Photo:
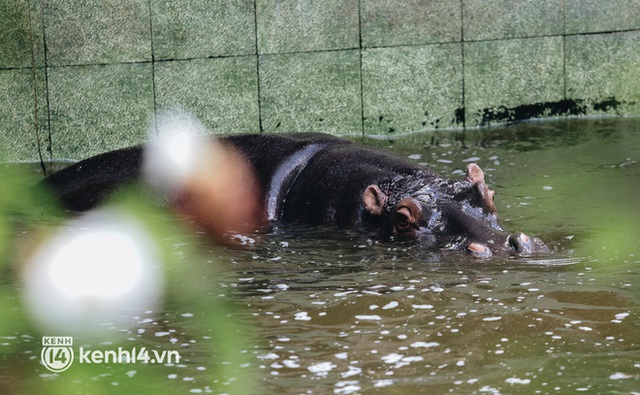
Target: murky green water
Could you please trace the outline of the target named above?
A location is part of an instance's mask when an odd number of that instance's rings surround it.
[[[477,162],[486,173],[489,186],[496,191],[496,206],[506,228],[542,237],[556,252],[544,257],[477,260],[461,255],[421,251],[417,245],[391,243],[340,230],[276,227],[272,232],[246,238],[244,248],[209,249],[203,262],[188,262],[185,269],[218,260],[225,270],[200,280],[201,295],[221,296],[239,308],[232,315],[247,325],[256,340],[240,349],[249,360],[240,369],[257,378],[257,393],[290,394],[403,394],[488,393],[493,394],[640,393],[640,154],[640,119],[579,120],[524,124],[480,131],[430,133],[383,141],[366,139],[364,143],[386,148],[452,177],[462,177],[466,162]],[[139,318],[139,329],[127,333],[130,344],[182,351],[183,362],[166,366],[166,380],[153,383],[155,391],[176,383],[187,393],[210,392],[211,357],[201,345],[211,336],[195,336],[187,328],[202,325],[194,311],[183,307]],[[90,380],[122,381],[107,367]],[[38,342],[7,333],[2,343]],[[34,376],[33,380],[52,379],[44,374]],[[183,246],[174,246],[177,255]]]
[[[316,240],[297,237],[288,232],[261,240],[251,254],[236,256],[232,265],[238,276],[225,284],[242,292],[237,298],[253,321],[262,345],[254,352],[270,393],[565,393],[583,391],[591,393],[629,393],[640,390],[640,213],[637,204],[640,193],[640,124],[636,121],[589,121],[520,124],[506,129],[420,135],[389,141],[366,141],[428,165],[444,175],[461,176],[466,162],[475,161],[486,171],[489,185],[496,189],[496,204],[506,227],[540,236],[558,251],[551,256],[528,259],[497,259],[486,261],[424,253],[415,246],[400,246],[347,236]]]

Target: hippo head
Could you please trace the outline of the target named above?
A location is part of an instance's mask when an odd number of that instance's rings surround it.
[[[541,240],[528,236],[521,232],[510,234],[504,229],[498,217],[493,198],[495,192],[488,188],[484,180],[484,174],[480,167],[473,163],[467,166],[465,178],[458,180],[450,180],[441,178],[431,173],[421,172],[408,176],[398,176],[388,182],[366,186],[362,198],[365,210],[381,232],[399,238],[417,238],[446,249],[463,250],[477,257],[489,257],[495,254],[506,254],[529,255],[536,253],[545,253],[550,251]]]

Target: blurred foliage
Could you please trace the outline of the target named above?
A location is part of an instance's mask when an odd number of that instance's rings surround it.
[[[174,345],[165,338],[155,338],[150,327],[138,322],[130,329],[116,329],[101,339],[74,337],[75,363],[67,370],[56,375],[50,372],[40,363],[41,337],[61,334],[41,333],[28,317],[21,303],[20,267],[41,241],[63,224],[70,216],[55,206],[54,199],[38,186],[39,178],[35,172],[26,171],[22,165],[0,165],[0,394],[61,394],[84,393],[98,394],[127,393],[187,393],[195,387],[212,393],[249,394],[255,392],[246,352],[252,342],[246,330],[231,318],[234,309],[221,297],[215,280],[219,267],[197,247],[192,234],[164,210],[153,205],[139,189],[134,188],[108,204],[115,205],[143,223],[162,251],[165,283],[163,311],[153,312],[147,317],[164,328],[168,326],[179,340]],[[159,364],[78,364],[78,346],[82,344],[89,345],[91,349],[141,348],[178,351],[182,358],[181,364],[189,365],[189,355],[197,352],[199,365],[206,359],[204,370],[193,382],[168,378],[169,374],[183,373],[174,366]],[[189,312],[189,318],[183,318],[175,312]],[[147,336],[135,336],[140,327]],[[186,349],[180,345],[191,342]]]

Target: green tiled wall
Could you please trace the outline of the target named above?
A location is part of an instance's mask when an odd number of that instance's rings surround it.
[[[260,56],[260,96],[263,130],[268,132],[289,131],[323,131],[336,134],[345,133],[361,133],[361,109],[359,53],[355,49],[345,51],[327,51],[266,55]]]
[[[427,129],[476,127],[532,117],[590,115],[640,115],[640,0],[363,0],[53,0],[0,0],[0,141],[6,160],[78,158],[143,141],[155,111],[171,107],[194,112],[214,134],[255,132],[322,131],[337,134],[395,134]]]
[[[45,101],[34,102],[34,97],[45,97],[45,87],[42,69],[38,69],[35,78],[35,84],[36,90],[34,90],[34,76],[32,70],[26,69],[13,69],[11,70],[0,70],[0,121],[0,161],[33,160],[38,158],[39,149],[44,153],[48,148],[48,140],[49,130],[47,122],[47,110]],[[35,125],[37,120],[38,125],[37,132]]]
[[[91,155],[106,151],[111,148],[121,148],[139,143],[146,135],[148,119],[153,115],[154,109],[152,87],[152,65],[148,63],[120,63],[114,64],[59,67],[53,68],[48,72],[49,113],[51,130],[52,150],[60,158],[75,157],[79,151],[85,155]]]
[[[466,122],[471,125],[482,125],[488,122],[487,115],[496,108],[515,108],[523,104],[560,102],[564,97],[563,52],[563,38],[559,36],[521,38],[508,40],[480,41],[464,43],[465,91],[465,104]]]
[[[640,34],[640,30],[602,35],[579,35],[568,37],[565,43],[566,69],[566,87],[568,96],[589,98],[595,102],[605,102],[609,99],[622,100],[635,100],[634,107],[637,115],[640,104]],[[597,111],[606,112],[603,108],[596,108]]]
[[[258,49],[261,54],[348,49],[358,47],[359,39],[358,2],[351,0],[328,0],[322,1],[314,0],[288,1],[256,0],[256,18]]]
[[[448,0],[418,0],[396,1],[372,0],[361,0],[361,34],[363,47],[411,46],[438,43],[457,42],[461,41],[462,23],[460,2]]]
[[[254,0],[224,0],[220,1],[192,0],[173,1],[169,0],[143,0],[152,11],[151,28],[153,35],[154,60],[207,58],[208,57],[242,55],[254,55],[256,51],[255,4]]]
[[[154,71],[156,107],[160,109],[169,108],[187,109],[200,119],[214,134],[245,133],[259,130],[259,112],[257,66],[255,57],[239,56],[237,57],[211,58],[177,61],[155,62]]]
[[[367,49],[362,52],[364,127],[367,133],[379,134],[401,132],[430,128],[455,128],[461,123],[453,109],[463,108],[462,94],[463,90],[462,48],[458,44],[450,43],[412,47],[395,47]]]
[[[563,5],[566,0],[465,0],[463,4],[463,13],[464,35],[465,41],[497,40],[513,38],[535,37],[557,35],[561,35],[564,31]]]
[[[83,65],[88,64],[105,64],[148,61],[152,59],[150,25],[150,12],[148,0],[103,0],[99,1],[89,0],[59,0],[42,2],[45,34],[47,66]]]

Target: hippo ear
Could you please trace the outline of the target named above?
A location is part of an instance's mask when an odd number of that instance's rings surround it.
[[[478,165],[474,163],[467,164],[467,166],[465,179],[473,184],[475,188],[475,193],[477,193],[482,204],[479,205],[485,212],[493,214],[497,212],[493,198],[495,192],[489,189],[485,182],[485,177],[484,173]]]
[[[467,165],[466,172],[466,180],[467,180],[474,184],[478,182],[484,182],[484,173],[480,167],[475,163],[470,163]]]
[[[365,208],[368,212],[374,215],[382,215],[384,206],[387,200],[387,197],[377,185],[373,184],[367,187],[364,192],[362,197]]]

